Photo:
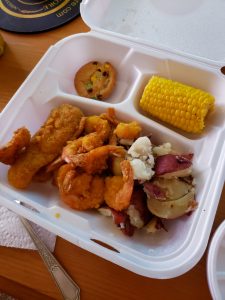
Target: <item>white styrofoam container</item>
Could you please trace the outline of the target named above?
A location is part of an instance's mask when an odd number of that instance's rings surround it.
[[[61,103],[70,103],[78,106],[87,114],[101,113],[109,107],[114,107],[119,118],[125,120],[136,120],[141,123],[147,134],[151,132],[156,143],[170,142],[177,151],[194,152],[194,174],[197,185],[196,195],[199,206],[193,214],[165,223],[169,232],[161,231],[154,235],[148,235],[142,231],[138,232],[131,238],[124,236],[109,219],[100,215],[96,212],[80,212],[70,209],[60,201],[57,189],[50,184],[32,183],[28,189],[23,191],[14,189],[7,182],[7,166],[0,164],[0,204],[5,206],[86,250],[141,275],[154,278],[172,278],[185,273],[197,263],[205,251],[224,182],[225,168],[225,79],[219,70],[223,66],[224,52],[218,50],[215,56],[209,42],[206,48],[196,44],[190,34],[184,40],[184,35],[189,32],[197,13],[203,14],[202,19],[210,9],[210,1],[201,1],[197,4],[193,1],[172,1],[169,7],[166,1],[128,0],[124,1],[114,0],[86,0],[81,3],[81,15],[92,29],[89,33],[73,35],[62,40],[50,48],[2,112],[0,118],[0,140],[2,145],[9,140],[15,130],[24,125],[34,133],[44,121],[52,108]],[[207,121],[207,127],[201,135],[187,134],[146,117],[137,106],[145,84],[153,73],[200,88],[214,95],[216,99],[216,108]],[[111,61],[118,71],[117,87],[108,101],[102,102],[87,99],[77,95],[73,83],[75,73],[83,64],[94,59],[101,61]],[[37,209],[34,211],[18,204],[17,199]],[[100,245],[97,241],[104,242],[118,251],[113,251]],[[158,36],[164,29],[166,38]],[[60,213],[60,219],[55,218],[56,213]],[[177,26],[185,21],[185,26]],[[172,27],[171,17],[175,22]],[[179,33],[173,28],[180,29]]]
[[[207,276],[208,282],[212,297],[215,300],[221,300],[225,299],[225,286],[224,282],[225,278],[225,227],[225,221],[223,221],[215,232],[211,241],[208,253],[207,262]]]

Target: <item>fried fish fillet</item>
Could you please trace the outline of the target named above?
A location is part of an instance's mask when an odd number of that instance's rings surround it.
[[[63,104],[52,110],[46,121],[43,125],[32,138],[30,144],[24,152],[19,155],[14,164],[10,168],[8,172],[8,181],[13,187],[21,189],[26,188],[30,183],[34,175],[39,169],[53,161],[58,156],[68,140],[73,136],[79,128],[79,124],[83,114],[79,108],[68,104]]]

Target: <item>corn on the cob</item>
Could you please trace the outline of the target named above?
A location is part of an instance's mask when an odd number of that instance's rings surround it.
[[[203,131],[205,118],[209,111],[213,110],[215,100],[213,96],[206,92],[181,83],[157,76],[152,76],[145,88],[140,101],[140,107],[150,115],[154,116],[161,120],[170,124],[187,132],[198,133]]]

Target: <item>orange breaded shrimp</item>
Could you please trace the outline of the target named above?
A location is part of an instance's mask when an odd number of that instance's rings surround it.
[[[122,176],[118,176],[108,177],[105,178],[105,188],[104,199],[107,205],[117,211],[121,211],[128,208],[128,207],[130,203],[133,190],[134,183],[133,176],[133,171],[129,161],[128,160],[124,160],[120,163],[122,172]]]
[[[103,120],[98,116],[90,116],[85,118],[84,129],[84,133],[87,134],[75,140],[71,141],[68,142],[67,146],[65,146],[62,152],[62,159],[66,161],[66,162],[70,162],[70,157],[75,155],[77,154],[89,152],[95,148],[102,146],[104,143],[109,137],[111,128],[107,120]]]
[[[84,128],[85,133],[88,134],[95,132],[105,141],[108,139],[111,129],[110,125],[108,121],[101,118],[101,117],[93,115],[86,118],[86,120]]]
[[[129,123],[119,123],[114,131],[114,132],[119,139],[124,139],[131,140],[135,139],[139,137],[142,130],[141,126],[135,121],[133,121]]]
[[[121,122],[117,119],[116,118],[115,109],[113,108],[108,108],[106,113],[102,113],[100,116],[101,118],[109,121],[113,126],[116,126]]]
[[[65,193],[68,192],[69,192],[70,188],[68,185],[69,181],[69,177],[70,177],[72,178],[72,174],[76,175],[75,174],[75,170],[73,165],[71,164],[66,164],[62,166],[61,166],[58,170],[55,177],[56,177],[56,183],[58,187],[62,189]],[[67,176],[67,178],[65,181],[65,177]]]
[[[94,208],[98,208],[104,201],[104,178],[98,176],[94,176],[86,174],[87,173],[79,174],[77,173],[72,165],[73,164],[68,164],[61,167],[58,172],[57,179],[57,184],[59,188],[60,196],[63,202],[64,202],[72,208],[78,210],[85,210]]]
[[[30,133],[28,129],[24,127],[22,127],[15,131],[12,138],[6,145],[1,148],[0,149],[0,162],[1,162],[8,165],[12,165],[15,161],[19,153],[23,150],[29,145],[31,137]]]
[[[114,133],[112,129],[110,136],[109,137],[108,145],[109,144],[110,145],[114,145],[114,146],[118,145],[118,141],[117,137]]]
[[[106,120],[110,123],[111,127],[111,129],[108,140],[108,144],[111,145],[117,145],[118,143],[118,139],[115,133],[114,133],[116,126],[121,122],[116,118],[115,109],[113,108],[108,108],[106,112],[107,113],[102,113],[100,116],[101,118]]]
[[[71,158],[66,161],[73,163],[74,167],[79,167],[83,169],[86,173],[91,174],[98,174],[108,168],[108,159],[110,155],[112,155],[125,158],[126,150],[122,147],[120,146],[106,145],[105,146],[99,147],[92,150],[86,153],[74,155],[69,157]]]
[[[61,158],[68,163],[70,162],[72,156],[73,157],[75,155],[88,152],[94,149],[103,145],[103,141],[101,137],[96,133],[94,132],[95,133],[91,133],[76,140],[68,142],[68,143],[63,149],[62,153]]]

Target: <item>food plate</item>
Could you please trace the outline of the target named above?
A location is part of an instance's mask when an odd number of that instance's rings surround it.
[[[224,299],[225,294],[224,281],[225,277],[224,268],[225,270],[224,261],[224,250],[225,228],[225,222],[222,222],[218,229],[216,231],[211,241],[208,253],[207,262],[207,274],[209,287],[212,295],[213,299],[221,300]]]
[[[217,65],[205,60],[175,52],[168,51],[164,48],[158,48],[131,38],[124,39],[120,34],[111,34],[95,29],[88,33],[73,35],[62,40],[50,48],[2,112],[0,118],[0,125],[2,129],[0,135],[1,145],[7,142],[18,127],[26,126],[33,134],[43,124],[51,109],[62,103],[68,103],[73,104],[81,108],[85,114],[98,114],[104,112],[110,107],[114,107],[118,118],[125,121],[136,120],[142,125],[146,133],[151,133],[156,144],[170,142],[177,151],[194,153],[193,170],[196,181],[196,196],[198,203],[198,207],[195,212],[190,215],[166,223],[167,231],[161,231],[156,234],[150,235],[140,232],[131,238],[125,236],[113,225],[111,221],[95,212],[80,212],[70,209],[60,201],[57,191],[51,184],[34,183],[26,190],[17,190],[11,187],[7,180],[7,166],[0,164],[0,204],[7,207],[86,250],[136,273],[145,276],[155,278],[170,278],[178,276],[188,271],[197,263],[205,251],[224,181],[225,169],[225,107],[224,103],[225,91],[224,87],[225,79]],[[207,126],[201,135],[188,134],[147,117],[139,108],[138,104],[145,85],[153,74],[169,78],[204,90],[212,94],[216,100],[216,108],[207,121]],[[76,71],[83,65],[93,59],[100,61],[109,60],[116,67],[118,74],[116,89],[107,101],[102,102],[81,97],[77,95],[73,82]],[[81,5],[81,13],[87,17],[88,7],[92,8],[95,1],[84,1]],[[33,207],[34,211],[18,204],[17,199]],[[106,10],[111,1],[106,1],[102,10]],[[105,248],[102,243],[109,245],[114,249]]]

